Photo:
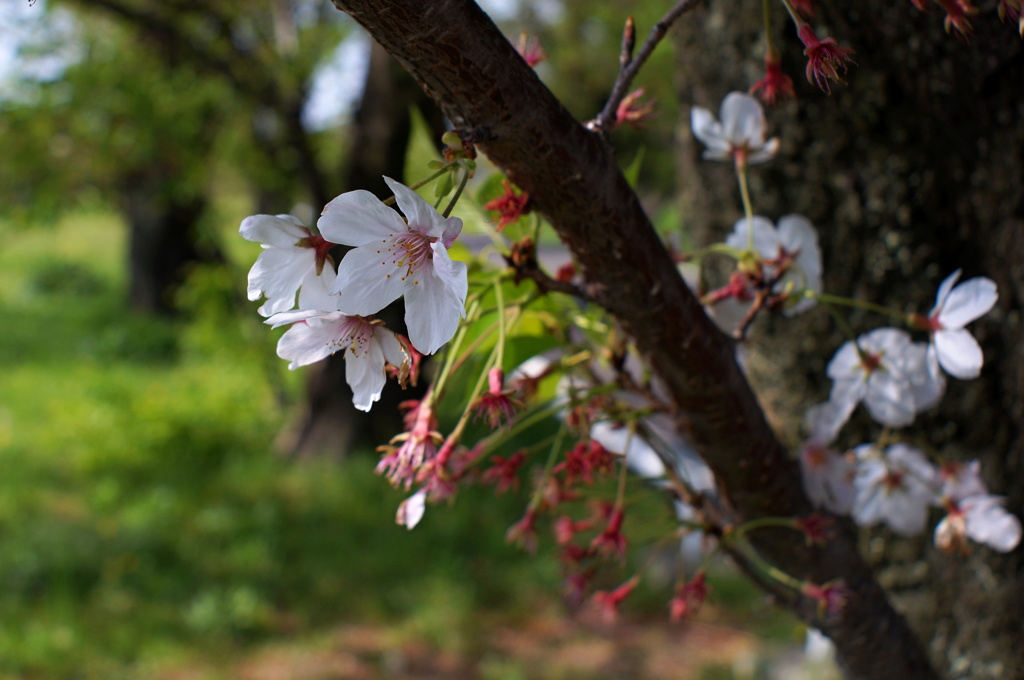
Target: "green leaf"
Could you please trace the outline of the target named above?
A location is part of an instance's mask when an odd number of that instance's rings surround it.
[[[623,173],[631,187],[635,189],[638,183],[641,168],[644,160],[646,147],[641,146],[638,150],[636,155],[631,163],[624,169]]]

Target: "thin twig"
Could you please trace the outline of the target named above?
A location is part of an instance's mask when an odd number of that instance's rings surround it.
[[[681,15],[697,6],[700,0],[679,0],[652,28],[647,38],[635,56],[631,56],[635,30],[631,18],[627,21],[624,33],[620,58],[620,71],[608,100],[599,115],[587,124],[588,128],[604,135],[610,130],[615,120],[617,108],[626,95],[634,79],[657,45],[665,36],[671,26]]]

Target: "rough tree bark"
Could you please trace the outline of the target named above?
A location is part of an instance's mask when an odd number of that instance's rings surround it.
[[[923,436],[939,456],[960,461],[979,459],[990,490],[1008,496],[1007,509],[1019,515],[1024,501],[1024,137],[1019,129],[1024,110],[1024,45],[1012,25],[1001,24],[991,10],[972,18],[976,33],[969,42],[944,33],[941,12],[922,14],[908,2],[869,2],[857,6],[819,5],[818,30],[857,50],[857,65],[828,98],[801,79],[805,59],[790,23],[775,33],[785,67],[795,78],[799,98],[768,114],[783,147],[777,159],[752,174],[757,212],[774,218],[794,212],[806,215],[818,226],[824,256],[826,289],[918,312],[929,310],[939,281],[961,266],[966,278],[982,274],[996,280],[1001,298],[995,310],[971,326],[985,352],[986,366],[980,379],[964,383],[952,379],[940,409],[920,417],[912,436]],[[880,579],[929,645],[933,660],[952,678],[1024,678],[1024,562],[1021,548],[1006,556],[979,547],[967,559],[936,552],[928,537],[902,542],[887,534],[883,552],[879,540],[866,543]],[[756,11],[738,12],[726,3],[711,3],[679,26],[680,97],[684,104],[715,108],[729,90],[744,90],[760,76],[764,43],[757,40],[761,18]],[[844,339],[824,313],[760,327],[749,349],[768,360],[754,361],[758,393],[789,441],[795,441],[806,396],[827,397],[823,364]],[[700,149],[690,140],[679,155],[684,212],[699,244],[718,240],[740,214],[732,169],[699,162]],[[859,333],[891,322],[871,314],[855,314],[850,320]]]
[[[536,209],[547,217],[580,264],[590,293],[633,338],[640,353],[665,382],[678,410],[678,421],[715,472],[735,513],[746,521],[757,517],[802,515],[810,511],[793,461],[768,425],[758,402],[735,362],[732,343],[715,329],[683,282],[602,138],[574,121],[477,6],[467,0],[335,0],[336,7],[349,13],[409,71],[457,127],[470,133],[491,160],[532,196]],[[936,677],[913,633],[891,606],[857,551],[855,535],[845,526],[828,547],[809,548],[791,532],[755,532],[751,537],[764,557],[795,576],[819,583],[842,577],[854,594],[837,620],[819,621],[811,603],[776,591],[777,598],[801,617],[823,628],[836,643],[840,664],[850,678],[901,679]]]

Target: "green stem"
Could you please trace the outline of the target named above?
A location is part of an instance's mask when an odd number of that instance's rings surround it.
[[[470,172],[467,168],[463,168],[463,175],[454,195],[442,214],[445,218],[449,217],[465,188],[470,176]]]
[[[754,250],[753,217],[752,203],[750,197],[746,174],[746,161],[740,162],[736,162],[736,170],[742,197],[744,212],[747,222],[748,239],[747,240],[747,252],[753,254]]]
[[[830,294],[822,293],[809,292],[809,296],[821,302],[832,305],[839,305],[872,311],[898,319],[902,322],[907,323],[907,315],[902,312],[877,304],[860,300]]]
[[[547,481],[550,477],[557,458],[562,449],[562,445],[564,441],[567,428],[563,425],[560,429],[553,443],[548,456],[543,473],[528,506],[528,511],[534,511],[540,506],[547,485]]]
[[[763,13],[764,31],[766,43],[766,53],[769,59],[777,59],[777,54],[776,49],[774,45],[772,36],[771,15],[770,7],[772,0],[763,0],[762,4],[763,8]]]
[[[445,361],[441,371],[434,383],[433,392],[438,395],[442,394],[445,385],[450,374],[454,371],[453,366],[458,351],[466,337],[467,331],[467,324],[462,324],[458,330],[454,338],[450,343],[445,353]],[[477,301],[474,301],[467,312],[467,317],[471,317],[476,313],[476,309],[479,305]]]
[[[807,24],[806,23],[789,0],[782,0],[783,3],[788,13],[798,29]]]
[[[408,186],[410,189],[414,190],[418,189],[439,177],[449,171],[451,167],[457,163],[457,161],[446,164],[428,177]],[[397,196],[392,195],[392,196],[382,201],[385,205],[394,205]]]

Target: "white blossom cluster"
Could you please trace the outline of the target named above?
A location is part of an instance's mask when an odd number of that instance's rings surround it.
[[[839,514],[850,514],[862,527],[883,523],[899,534],[910,535],[925,530],[930,506],[940,507],[946,514],[935,530],[935,543],[946,550],[965,550],[968,538],[1004,552],[1014,549],[1021,539],[1020,519],[1003,509],[1003,499],[989,494],[981,480],[978,463],[935,465],[919,450],[905,443],[861,445],[844,455],[830,447],[859,404],[863,405],[873,420],[889,429],[911,426],[917,414],[936,406],[945,392],[947,374],[964,381],[979,376],[984,361],[981,348],[965,326],[990,311],[999,297],[994,282],[983,276],[959,283],[959,269],[941,282],[933,309],[927,316],[911,316],[908,324],[929,334],[929,342],[916,342],[908,331],[897,328],[878,328],[842,345],[826,368],[832,384],[829,400],[810,409],[805,417],[810,436],[801,449],[800,459],[806,493],[818,506]],[[711,295],[708,313],[724,331],[739,327],[750,311],[758,286],[768,281],[771,293],[783,297],[785,315],[809,310],[821,288],[821,256],[814,228],[806,218],[792,214],[781,219],[776,227],[764,217],[752,216],[739,220],[724,245],[743,254],[729,284]],[[780,147],[777,139],[767,140],[765,115],[758,101],[747,95],[733,91],[723,101],[718,122],[708,110],[694,106],[691,116],[693,134],[708,147],[703,157],[713,160],[734,160],[744,188],[746,165],[770,161]]]
[[[925,530],[930,507],[939,507],[946,513],[935,529],[935,543],[943,549],[966,551],[967,538],[1004,552],[1014,549],[1021,539],[1021,522],[1003,508],[1003,499],[989,494],[981,479],[978,461],[967,464],[951,463],[936,467],[919,449],[903,442],[884,447],[866,443],[843,455],[829,447],[858,404],[863,404],[874,421],[894,429],[911,425],[917,414],[936,405],[946,391],[945,373],[963,380],[979,376],[984,361],[981,349],[964,326],[988,312],[998,299],[994,282],[981,276],[956,285],[961,271],[956,271],[941,283],[935,305],[927,317],[918,317],[915,325],[929,332],[930,342],[914,342],[908,332],[894,328],[879,328],[841,346],[826,369],[833,382],[829,400],[810,409],[806,420],[811,436],[802,449],[800,458],[806,492],[815,503],[831,511],[852,516],[862,527],[883,523],[902,535],[912,535]]]
[[[257,215],[244,219],[239,230],[244,239],[261,243],[263,250],[249,274],[248,295],[251,300],[267,297],[259,311],[271,326],[291,325],[278,342],[277,354],[288,361],[291,369],[317,362],[339,351],[345,351],[347,381],[353,391],[353,405],[366,412],[378,400],[386,380],[385,364],[401,368],[409,363],[409,355],[399,338],[371,316],[403,295],[410,345],[422,354],[433,354],[451,339],[464,313],[468,285],[466,264],[452,260],[447,252],[463,229],[460,218],[442,216],[412,189],[385,177],[405,218],[366,191],[344,192],[328,204],[317,222],[318,234],[314,234],[291,215]],[[326,251],[336,243],[352,247],[336,271]]]

